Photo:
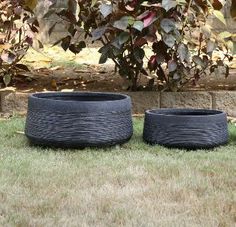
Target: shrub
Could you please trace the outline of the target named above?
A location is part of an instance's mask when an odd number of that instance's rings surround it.
[[[223,6],[223,1],[217,0],[155,0],[149,1],[137,0],[104,1],[92,0],[88,1],[84,0],[69,0],[68,8],[56,13],[71,25],[68,30],[70,34],[59,41],[64,50],[68,49],[75,53],[79,53],[86,44],[82,41],[78,42],[78,34],[81,34],[81,27],[85,33],[85,38],[92,37],[92,41],[101,41],[103,46],[99,51],[101,54],[100,63],[105,63],[109,57],[113,60],[118,70],[120,75],[128,80],[132,91],[140,89],[139,82],[141,76],[146,76],[150,79],[147,86],[149,89],[155,86],[160,90],[178,90],[188,84],[195,84],[204,75],[220,72],[224,69],[223,73],[228,76],[229,72],[229,68],[225,63],[225,59],[231,61],[234,47],[233,39],[234,35],[228,32],[224,32],[218,35],[214,33],[210,25],[207,24],[207,18],[213,14],[220,23],[225,23],[224,17],[220,10]],[[148,55],[145,51],[147,47],[151,48],[152,54]],[[217,58],[213,58],[213,53],[218,52]]]
[[[11,82],[11,78],[16,75],[19,70],[29,70],[25,65],[18,63],[23,57],[26,53],[28,49],[33,43],[34,33],[38,33],[38,23],[32,11],[35,6],[36,1],[27,1],[5,0],[0,2],[0,78],[6,86]]]

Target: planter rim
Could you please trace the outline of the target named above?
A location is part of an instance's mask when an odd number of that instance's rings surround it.
[[[129,96],[124,94],[119,93],[105,92],[38,92],[40,93],[35,93],[30,95],[30,97],[45,100],[50,100],[63,102],[79,102],[74,100],[52,99],[52,97],[74,97],[78,96],[91,97],[95,96],[102,97],[108,97],[110,96],[117,97],[117,99],[111,100],[112,99],[107,99],[94,101],[84,100],[86,101],[80,100],[78,101],[81,102],[89,102],[89,103],[102,101],[103,102],[112,102],[119,101],[124,99],[129,98]]]
[[[190,117],[199,117],[201,118],[205,116],[206,117],[215,117],[220,115],[224,115],[226,114],[225,112],[220,110],[202,109],[195,109],[187,108],[183,109],[179,108],[162,108],[160,109],[154,109],[148,110],[147,109],[146,114],[163,116],[170,117],[181,117],[179,118],[185,117],[183,118]]]
[[[129,111],[131,108],[131,100],[129,96],[124,94],[117,93],[103,92],[45,92],[41,93],[34,93],[29,96],[29,105],[34,109],[40,109],[42,108],[49,111],[58,112],[62,113],[69,112],[73,113],[74,112],[85,113],[92,112],[96,113],[97,112],[118,112]],[[94,95],[94,100],[89,100],[89,97],[93,97]],[[85,100],[79,99],[79,97],[85,97]],[[63,100],[63,97],[68,98]],[[70,101],[69,97],[73,98]],[[76,101],[76,96],[78,98]]]

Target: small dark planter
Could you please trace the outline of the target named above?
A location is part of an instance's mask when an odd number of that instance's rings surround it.
[[[157,110],[152,110],[146,111],[145,117],[145,121],[143,137],[146,142],[152,144],[157,144],[172,148],[195,149],[204,149],[213,148],[217,146],[226,144],[228,141],[228,137],[227,118],[225,113],[221,111],[213,110],[180,109],[161,109]]]
[[[117,144],[121,144],[127,141],[131,138],[133,131],[131,111],[131,102],[130,97],[122,94],[104,93],[84,93],[80,92],[68,93],[62,93],[56,92],[54,93],[38,93],[34,94],[29,97],[28,111],[25,131],[26,135],[33,144],[68,148],[81,148],[90,146],[93,147],[109,146]]]

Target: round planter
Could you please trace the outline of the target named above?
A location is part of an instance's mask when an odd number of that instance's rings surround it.
[[[130,97],[122,94],[104,93],[87,93],[79,92],[67,93],[54,92],[50,93],[38,93],[34,94],[29,97],[28,109],[25,132],[30,141],[34,144],[48,146],[81,148],[90,146],[93,147],[109,146],[117,144],[121,144],[127,141],[131,138],[133,131],[131,111],[131,102]]]
[[[184,109],[161,109],[157,110],[150,110],[146,111],[145,116],[145,121],[143,137],[146,142],[152,144],[157,144],[172,148],[193,149],[204,149],[213,148],[217,146],[226,144],[228,141],[228,137],[227,118],[225,113],[221,111],[214,110]]]

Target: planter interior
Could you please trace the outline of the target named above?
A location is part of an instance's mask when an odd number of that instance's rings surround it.
[[[170,116],[203,116],[207,116],[223,114],[223,112],[222,111],[214,110],[196,109],[162,109],[160,110],[152,110],[146,111],[149,113],[161,115]]]
[[[91,102],[108,101],[112,101],[126,99],[126,96],[119,94],[98,93],[74,93],[76,94],[70,93],[48,93],[50,94],[44,93],[40,93],[38,94],[33,94],[34,97],[36,97],[44,99],[54,100],[67,101],[86,102]]]

